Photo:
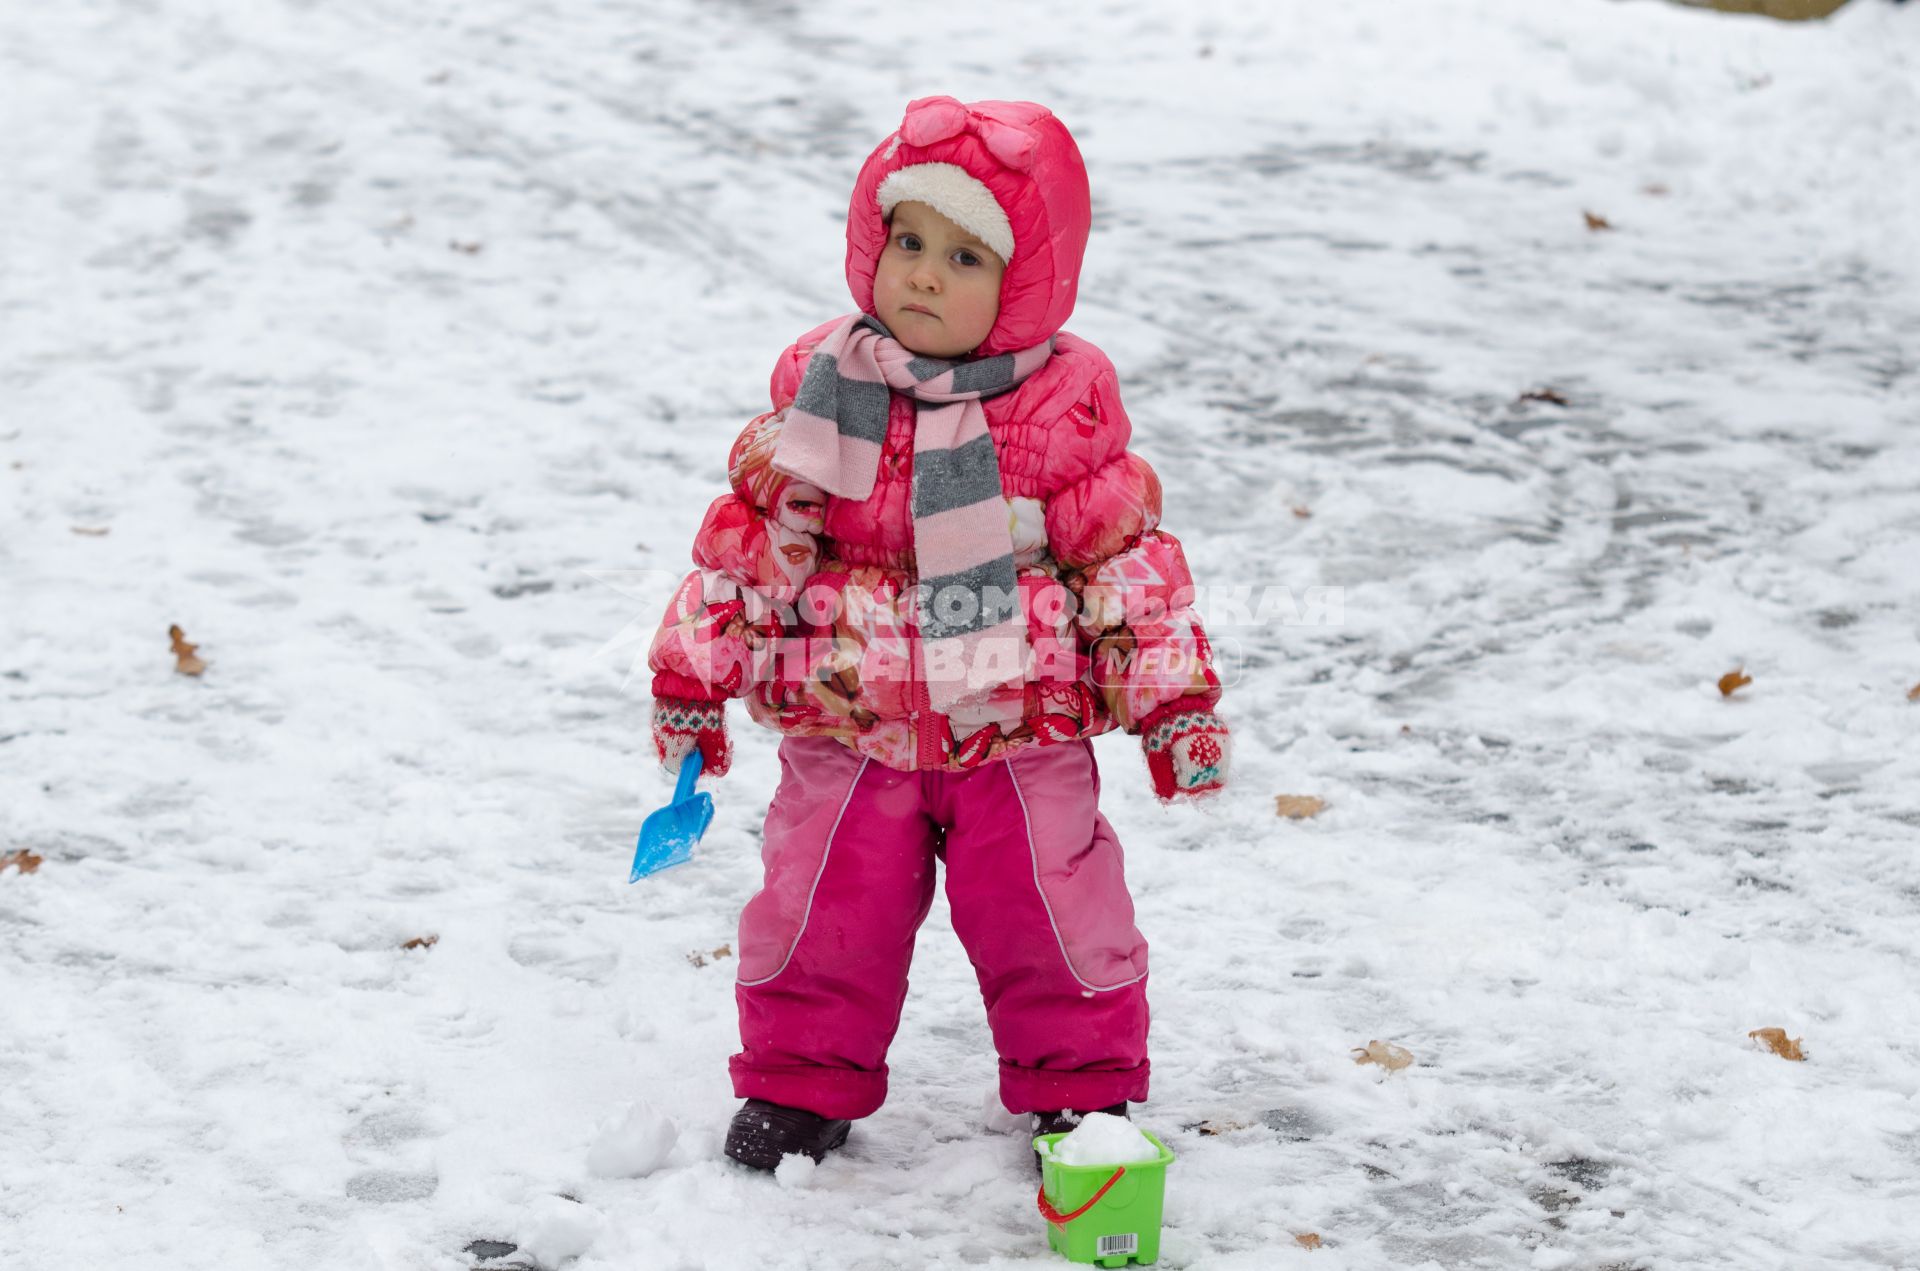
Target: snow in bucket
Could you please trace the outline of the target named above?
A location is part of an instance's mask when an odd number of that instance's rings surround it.
[[[1157,1160],[1161,1149],[1127,1118],[1104,1112],[1093,1112],[1086,1115],[1080,1125],[1053,1144],[1047,1154],[1060,1163],[1068,1165],[1115,1165]]]
[[[1133,1126],[1127,1118],[1092,1112],[1071,1133],[1036,1137],[1034,1145],[1042,1160],[1043,1180],[1036,1206],[1047,1221],[1048,1245],[1072,1262],[1116,1267],[1157,1261],[1166,1171],[1174,1156],[1156,1137]]]

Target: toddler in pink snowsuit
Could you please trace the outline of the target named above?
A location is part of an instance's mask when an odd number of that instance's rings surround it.
[[[858,311],[805,333],[774,365],[770,412],[749,423],[730,452],[731,491],[712,503],[693,545],[696,568],[677,589],[651,649],[656,750],[670,771],[697,747],[706,775],[728,771],[724,701],[740,695],[753,719],[780,732],[781,779],[764,824],[765,883],[741,916],[737,988],[742,1050],[730,1061],[735,1092],[747,1100],[729,1132],[728,1154],[765,1169],[793,1151],[819,1158],[883,1102],[915,934],[929,911],[940,858],[955,927],[977,972],[997,1052],[1003,1105],[1052,1126],[1081,1109],[1119,1110],[1148,1094],[1147,945],[1135,927],[1118,840],[1097,805],[1100,782],[1090,737],[1117,727],[1140,736],[1159,798],[1217,791],[1226,779],[1228,729],[1213,712],[1220,693],[1179,542],[1158,528],[1161,487],[1146,462],[1126,449],[1130,432],[1111,363],[1096,347],[1060,329],[1073,309],[1091,213],[1085,166],[1066,127],[1039,105],[918,99],[860,169],[848,213],[846,273]]]

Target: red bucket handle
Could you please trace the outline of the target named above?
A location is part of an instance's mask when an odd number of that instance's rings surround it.
[[[1119,1166],[1115,1172],[1093,1195],[1086,1203],[1071,1213],[1061,1213],[1047,1198],[1043,1184],[1038,1194],[1037,1201],[1039,1213],[1051,1224],[1062,1226],[1087,1212],[1117,1183],[1126,1172],[1125,1166]]]

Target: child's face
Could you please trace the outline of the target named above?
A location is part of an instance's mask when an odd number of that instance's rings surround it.
[[[889,239],[876,268],[874,299],[876,314],[904,347],[925,357],[955,358],[973,350],[987,337],[997,319],[1004,262],[978,239],[926,204],[906,200],[895,207],[890,221]]]

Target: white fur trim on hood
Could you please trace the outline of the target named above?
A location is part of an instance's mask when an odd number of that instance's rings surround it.
[[[896,204],[906,201],[923,202],[977,237],[1006,263],[1011,263],[1016,245],[1009,218],[988,188],[958,165],[947,163],[923,163],[903,167],[888,175],[878,186],[877,195],[883,216],[890,215]]]

